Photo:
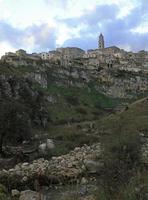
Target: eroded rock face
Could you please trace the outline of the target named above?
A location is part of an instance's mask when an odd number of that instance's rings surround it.
[[[99,63],[92,59],[86,59],[72,60],[70,65],[65,63],[59,64],[54,62],[44,61],[39,58],[30,58],[29,60],[24,57],[22,57],[13,62],[4,62],[0,61],[0,67],[3,66],[7,68],[11,67],[10,74],[12,74],[11,70],[14,71],[24,78],[30,79],[35,82],[39,84],[43,88],[47,88],[50,83],[58,85],[67,86],[84,87],[82,88],[88,87],[87,83],[94,83],[96,90],[105,94],[113,97],[126,98],[134,97],[148,92],[148,79],[147,60],[147,56],[145,63],[143,59],[139,53],[138,60],[133,60],[137,57],[134,54],[134,59],[128,56],[124,57],[125,61],[115,58],[114,62],[113,67],[110,68],[106,57],[99,59],[103,60]],[[5,84],[8,93],[11,93],[10,89],[9,84]],[[4,78],[4,72],[0,78],[2,81]],[[21,69],[23,65],[23,70],[15,70],[20,67]]]
[[[42,75],[39,76],[40,80],[37,79],[30,74],[28,76],[26,75],[16,76],[18,75],[0,75],[0,99],[5,102],[5,100],[11,100],[15,102],[18,102],[28,109],[30,114],[30,120],[33,124],[37,124],[45,128],[48,122],[48,115],[47,108],[48,100],[48,96],[42,93],[37,89],[34,88],[36,84],[41,84],[39,85],[43,88],[47,86],[47,83],[44,84],[44,82],[47,82],[47,78],[46,78]],[[36,109],[33,108],[36,107]],[[52,100],[53,101],[54,97]]]

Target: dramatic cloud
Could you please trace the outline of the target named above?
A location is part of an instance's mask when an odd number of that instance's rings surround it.
[[[47,51],[47,50],[55,48],[55,46],[56,36],[54,28],[50,28],[48,24],[36,25],[31,26],[23,30],[15,28],[8,24],[2,21],[0,23],[0,31],[1,35],[0,40],[0,45],[4,41],[11,45],[12,48],[16,49],[20,48],[24,48],[29,51],[38,51],[42,50]]]
[[[12,0],[14,1],[6,0],[0,0],[0,55],[4,54],[7,51],[13,51],[20,48],[23,48],[30,52],[37,51],[35,52],[47,51],[62,46],[77,46],[84,49],[97,48],[97,42],[99,33],[102,32],[105,37],[106,46],[115,45],[130,50],[137,51],[143,49],[148,50],[148,45],[146,41],[148,40],[148,7],[147,0],[105,0],[63,0]]]

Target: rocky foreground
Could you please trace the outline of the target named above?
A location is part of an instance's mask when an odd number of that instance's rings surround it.
[[[64,155],[57,157],[52,157],[51,160],[46,160],[42,158],[35,160],[31,163],[21,163],[16,165],[15,168],[7,170],[4,169],[0,171],[0,179],[2,183],[6,185],[9,184],[9,188],[14,188],[23,187],[27,185],[30,185],[31,187],[35,187],[36,183],[38,185],[46,185],[48,186],[52,184],[62,184],[75,182],[79,181],[83,181],[86,174],[91,173],[99,173],[99,169],[103,164],[101,159],[102,151],[99,143],[98,143],[91,146],[84,145],[84,146],[80,148],[80,147],[75,148],[74,150],[65,155]]]
[[[102,156],[103,154],[100,143],[89,146],[85,145],[82,147],[76,147],[72,152],[71,150],[68,154],[56,157],[52,157],[51,160],[46,160],[42,158],[35,160],[31,163],[26,163],[28,162],[18,164],[12,169],[6,170],[4,169],[0,171],[0,177],[1,183],[7,186],[11,191],[12,197],[18,196],[20,200],[43,199],[46,197],[47,200],[50,199],[49,194],[40,193],[42,186],[47,186],[48,189],[53,187],[53,186],[58,188],[63,187],[70,185],[75,185],[79,184],[80,187],[79,190],[87,194],[86,188],[82,186],[85,185],[90,186],[93,182],[93,189],[95,186],[95,180],[94,176],[89,175],[96,174],[100,174],[103,166],[103,161]],[[142,155],[141,160],[143,163],[148,164],[148,145],[146,142],[142,149]],[[85,197],[84,199],[94,200],[94,198],[90,196],[84,195]],[[57,196],[58,191],[54,190]],[[34,192],[30,190],[38,191],[39,192]],[[50,195],[53,195],[51,191],[50,190]],[[54,199],[60,199],[57,197]]]

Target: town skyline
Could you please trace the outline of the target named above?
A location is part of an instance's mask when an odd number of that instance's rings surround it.
[[[96,42],[101,31],[105,37],[106,47],[112,46],[116,46],[127,51],[131,51],[136,52],[142,50],[148,50],[148,43],[146,42],[148,39],[148,26],[147,22],[148,17],[147,10],[147,5],[145,0],[132,0],[128,2],[124,0],[109,0],[105,1],[99,0],[92,0],[91,5],[88,0],[80,0],[79,2],[74,0],[43,0],[45,1],[35,0],[28,1],[22,0],[18,1],[14,0],[13,1],[7,0],[0,0],[0,56],[4,55],[7,52],[11,51],[13,52],[19,49],[24,49],[29,52],[46,52],[61,47],[78,47],[85,50],[92,49],[96,49],[98,46]]]

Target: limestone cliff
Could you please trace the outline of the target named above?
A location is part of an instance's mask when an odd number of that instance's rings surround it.
[[[21,58],[21,61],[16,61],[11,64],[3,61],[0,64],[0,99],[11,98],[17,100],[30,107],[34,122],[45,127],[48,121],[73,120],[86,120],[94,118],[101,113],[100,108],[103,109],[107,107],[114,107],[116,104],[114,100],[117,99],[135,98],[146,95],[148,91],[148,76],[147,71],[131,71],[123,69],[120,66],[115,68],[109,68],[105,66],[87,65],[84,64],[83,59],[75,59],[68,65],[64,65],[59,62],[39,61],[35,61],[31,64],[26,58]]]

